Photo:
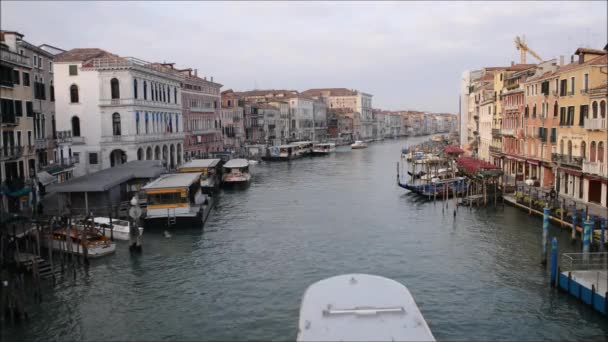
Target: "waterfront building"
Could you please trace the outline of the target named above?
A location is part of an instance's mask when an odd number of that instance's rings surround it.
[[[265,144],[264,137],[263,127],[260,125],[259,120],[258,109],[254,106],[255,102],[253,103],[244,101],[243,107],[244,109],[244,119],[245,141],[248,144]]]
[[[262,131],[262,138],[261,138],[265,145],[270,145],[277,146],[281,144],[281,138],[278,132],[281,130],[277,128],[280,118],[280,110],[276,107],[264,102],[259,102],[251,105],[253,110],[257,111],[258,119],[258,124]]]
[[[171,169],[182,163],[184,138],[182,109],[181,84],[184,78],[182,74],[165,65],[151,63],[130,57],[121,57],[97,48],[71,49],[55,57],[54,74],[58,137],[60,149],[60,158],[73,158],[75,165],[74,175],[79,176],[111,167],[133,160],[162,160]]]
[[[469,125],[468,127],[469,119],[469,99],[471,87],[471,71],[464,71],[461,76],[460,86],[459,111],[459,139],[460,147],[464,148],[469,145]]]
[[[185,135],[184,146],[184,158],[188,160],[196,158],[208,158],[212,152],[219,152],[224,150],[222,132],[227,123],[221,119],[221,99],[220,90],[222,85],[213,81],[213,76],[208,81],[206,77],[202,78],[197,76],[197,70],[189,69],[177,70],[183,74],[183,79],[181,85],[181,94],[182,112],[184,120],[184,131]],[[164,64],[166,65],[173,69],[173,64]]]
[[[496,98],[496,94],[494,90],[494,76],[492,73],[488,73],[484,79],[486,82],[482,86],[480,93],[479,106],[479,116],[478,120],[479,134],[478,157],[483,160],[489,162],[490,160],[490,155],[489,153],[492,142],[492,138],[493,114],[496,109],[495,102]]]
[[[226,129],[222,130],[224,149],[230,151],[240,151],[245,143],[244,108],[241,104],[243,104],[245,100],[240,100],[231,88],[221,93],[221,115]]]
[[[286,144],[287,140],[290,135],[290,108],[288,99],[274,99],[272,100],[268,100],[268,104],[275,107],[279,109],[279,117],[276,122],[277,122],[277,130],[278,138],[280,138],[281,144]]]
[[[313,111],[314,131],[314,135],[312,140],[316,141],[325,141],[327,138],[327,105],[323,101],[319,100],[315,100],[313,103]]]
[[[559,68],[559,77],[557,85],[559,85],[559,112],[558,147],[552,158],[558,165],[557,172],[556,189],[561,196],[585,202],[594,202],[606,205],[606,186],[602,184],[602,176],[598,165],[605,165],[606,135],[605,130],[600,129],[601,121],[600,101],[595,97],[591,100],[589,90],[603,85],[606,79],[605,71],[608,66],[606,51],[580,48],[573,55],[569,64]],[[598,106],[594,116],[593,109],[594,103]],[[589,110],[590,103],[592,107],[590,117]],[[583,169],[583,161],[587,166]],[[577,55],[579,60],[574,60]]]
[[[315,99],[301,95],[295,95],[289,98],[291,124],[290,128],[291,136],[291,140],[308,140],[312,141],[313,137],[313,116]]]
[[[530,170],[529,177],[538,181],[541,187],[552,188],[555,182],[555,175],[554,171],[557,166],[552,160],[551,155],[556,150],[558,121],[558,103],[557,90],[553,88],[558,77],[557,71],[558,67],[557,60],[551,60],[540,63],[534,70],[534,74],[526,79],[524,83],[525,95],[524,122],[525,126],[524,137],[526,148],[523,152],[527,166]]]
[[[23,36],[17,32],[0,31],[0,109],[1,113],[0,130],[1,135],[0,144],[0,178],[3,195],[0,210],[16,213],[29,205],[28,200],[29,188],[25,186],[31,183],[31,178],[35,176],[37,170],[36,165],[33,99],[34,92],[33,88],[40,89],[33,82],[31,58],[26,55],[24,49],[20,48],[20,42]]]
[[[375,123],[373,118],[372,107],[372,99],[373,95],[356,90],[352,90],[344,88],[321,88],[317,89],[310,89],[302,92],[302,95],[308,96],[323,101],[329,109],[334,108],[347,108],[355,112],[360,113],[362,126],[362,139],[371,139],[374,137],[373,132]]]

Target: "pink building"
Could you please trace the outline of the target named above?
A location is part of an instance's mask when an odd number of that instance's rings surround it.
[[[185,75],[182,85],[182,111],[184,118],[184,129],[186,133],[184,147],[184,156],[186,160],[198,158],[207,158],[211,152],[219,152],[224,150],[222,135],[222,124],[220,116],[221,112],[221,99],[220,90],[223,85],[213,82],[213,77],[209,81],[205,78],[198,77],[196,70],[189,69],[179,70]]]

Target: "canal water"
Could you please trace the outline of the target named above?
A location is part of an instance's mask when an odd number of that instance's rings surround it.
[[[174,231],[171,238],[164,238],[160,232],[145,232],[143,255],[131,258],[124,243],[119,243],[115,256],[93,261],[87,272],[81,272],[75,280],[61,280],[54,289],[46,291],[42,305],[30,311],[30,322],[27,327],[2,331],[4,340],[293,340],[296,336],[300,298],[308,285],[323,278],[350,272],[372,273],[395,279],[408,287],[438,340],[479,340],[604,339],[608,334],[608,320],[567,295],[550,290],[548,270],[540,266],[542,220],[508,206],[469,209],[460,207],[454,219],[452,201],[444,214],[441,202],[426,202],[396,186],[395,170],[401,147],[421,141],[426,137],[373,143],[365,150],[340,149],[332,156],[298,160],[287,163],[261,163],[253,167],[253,184],[244,191],[225,191],[205,227]],[[557,236],[562,250],[574,251],[581,247],[569,245],[569,232],[552,228],[549,236]]]

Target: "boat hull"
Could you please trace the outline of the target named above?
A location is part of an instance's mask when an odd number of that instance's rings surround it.
[[[116,246],[113,242],[88,247],[87,252],[87,258],[96,258],[104,256],[111,254],[115,252]],[[82,246],[76,243],[71,243],[71,246],[64,241],[52,240],[52,246],[53,250],[80,255],[84,255],[84,251]]]
[[[351,149],[365,149],[368,147],[366,146],[351,146]]]

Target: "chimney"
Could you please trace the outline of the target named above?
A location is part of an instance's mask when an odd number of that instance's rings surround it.
[[[211,82],[213,82],[213,76],[211,76],[210,79]]]
[[[206,76],[202,78],[205,80],[206,81],[207,80]]]
[[[562,66],[564,65],[564,56],[562,55],[560,55],[560,60],[559,65]]]
[[[197,69],[194,69],[194,76],[197,77]]]
[[[511,61],[511,66],[514,66],[515,62],[514,64],[514,61]]]

